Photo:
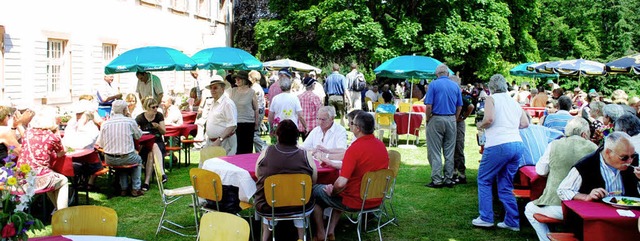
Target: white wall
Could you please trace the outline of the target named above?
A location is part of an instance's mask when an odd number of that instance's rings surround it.
[[[191,13],[187,16],[174,14],[170,10],[170,0],[161,0],[162,9],[145,6],[134,0],[22,0],[20,1],[3,1],[0,5],[0,25],[5,26],[4,45],[4,66],[0,70],[4,70],[0,84],[3,90],[0,94],[0,98],[9,98],[19,102],[32,102],[39,105],[46,96],[47,63],[46,52],[48,38],[64,39],[68,41],[65,50],[69,57],[70,70],[67,74],[70,79],[70,93],[67,99],[48,98],[47,103],[58,105],[68,105],[81,94],[95,94],[95,87],[102,79],[105,62],[102,58],[102,43],[116,44],[115,56],[132,48],[155,45],[175,48],[189,55],[208,47],[228,46],[230,25],[225,23],[231,7],[231,1],[225,1],[226,6],[219,8],[219,0],[211,0],[214,22],[216,18],[222,23],[212,24],[206,20],[194,18],[196,0],[188,0]],[[177,92],[183,92],[192,86],[193,82],[189,74],[181,72],[156,73],[162,80],[165,93],[172,89]],[[114,81],[124,94],[135,91],[136,78],[134,74],[117,74]]]

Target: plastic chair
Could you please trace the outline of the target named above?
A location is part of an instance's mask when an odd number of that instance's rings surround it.
[[[390,187],[388,192],[384,198],[388,200],[383,207],[383,214],[389,219],[385,223],[381,225],[381,227],[385,226],[390,223],[392,223],[397,226],[399,226],[397,221],[397,217],[393,205],[393,196],[395,192],[395,188],[396,180],[401,162],[401,155],[398,151],[392,150],[388,150],[389,158],[389,170],[393,171],[393,180]],[[389,210],[386,209],[388,205]]]
[[[205,161],[209,159],[217,157],[226,156],[226,150],[220,146],[209,146],[202,148],[200,151],[200,157],[199,168],[201,168]]]
[[[201,241],[227,241],[248,240],[250,233],[250,224],[245,220],[237,216],[223,212],[210,212],[203,215],[200,222],[200,227],[199,236]]]
[[[384,216],[383,209],[394,174],[393,170],[387,169],[380,169],[382,170],[366,172],[362,179],[360,189],[360,196],[363,201],[360,210],[339,210],[347,214],[348,220],[354,224],[357,224],[357,230],[358,240],[361,241],[361,232],[363,221],[364,223],[364,228],[366,231],[366,219],[362,216],[371,213],[378,217]],[[368,209],[364,208],[366,201],[373,199],[382,199],[380,206]],[[381,218],[378,218],[377,228],[370,231],[377,230],[380,241],[382,241],[381,228]],[[332,216],[330,213],[328,223],[331,223]],[[325,233],[325,241],[327,238],[328,230]],[[350,216],[354,214],[354,217]]]
[[[222,182],[220,177],[217,173],[207,170],[199,168],[190,168],[189,174],[196,199],[200,198],[213,201],[215,202],[216,208],[215,210],[201,206],[199,202],[195,202],[194,208],[197,212],[197,210],[204,211],[204,213],[213,212],[217,212],[219,209],[219,202],[222,200],[223,194]],[[241,210],[245,210],[254,206],[250,203],[241,201],[240,206]],[[252,216],[241,216],[244,217],[253,217]]]
[[[51,223],[53,236],[64,235],[91,235],[116,236],[118,224],[118,216],[115,210],[107,207],[97,206],[78,206],[70,207],[58,210],[53,215]]]
[[[395,110],[395,106],[390,104],[383,104],[378,106],[377,105],[375,116],[376,125],[378,132],[378,138],[382,141],[384,137],[384,131],[385,129],[389,131],[389,147],[395,145],[397,134],[396,134],[394,118]]]
[[[406,113],[411,111],[411,105],[413,104],[409,103],[406,103],[403,102],[399,103],[399,112],[404,112]]]
[[[311,177],[306,174],[278,174],[267,177],[264,182],[264,192],[267,203],[271,208],[271,213],[267,214],[257,213],[261,217],[271,221],[290,220],[303,220],[303,228],[309,228],[309,234],[311,231],[309,216],[314,207],[307,208],[306,206],[311,198],[312,187],[313,183]],[[281,207],[300,207],[300,212],[290,213],[284,215],[276,213],[275,209]],[[272,231],[272,241],[276,240],[274,229],[273,222],[269,222],[269,230]],[[304,240],[308,240],[305,232]]]
[[[189,228],[188,227],[178,224],[165,218],[167,211],[169,205],[175,202],[181,198],[187,196],[191,196],[193,204],[194,214],[194,222],[196,233],[198,232],[198,224],[197,199],[195,196],[195,192],[192,186],[186,186],[178,188],[172,189],[165,189],[162,180],[162,173],[159,171],[154,171],[157,183],[162,200],[163,206],[163,210],[155,236],[157,235],[161,229],[164,229],[179,235],[184,236],[188,236],[192,237],[197,235],[188,235],[180,232],[171,228],[171,226],[165,226],[165,222],[174,226],[181,229]],[[154,155],[154,170],[162,170],[162,162],[158,160],[157,161]]]

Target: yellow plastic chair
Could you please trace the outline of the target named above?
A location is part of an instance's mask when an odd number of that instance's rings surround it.
[[[395,188],[396,180],[399,170],[401,162],[401,155],[398,151],[392,150],[388,150],[389,160],[389,170],[393,171],[393,180],[386,196],[384,198],[388,200],[384,203],[386,204],[383,208],[384,215],[389,219],[383,224],[380,226],[385,226],[390,223],[392,223],[398,227],[397,217],[393,205],[393,196],[395,192]]]
[[[200,157],[199,168],[201,168],[204,162],[209,159],[217,157],[225,156],[227,155],[226,151],[223,147],[219,146],[209,146],[202,148],[200,151]]]
[[[154,155],[154,167],[156,171],[154,171],[157,183],[162,200],[163,206],[163,211],[161,215],[158,227],[155,235],[157,235],[162,228],[166,230],[182,236],[186,236],[193,237],[197,235],[190,235],[182,233],[172,228],[172,227],[176,228],[185,229],[189,227],[178,224],[165,218],[167,211],[169,205],[175,202],[181,198],[187,196],[191,196],[194,210],[194,224],[196,232],[197,234],[198,230],[198,224],[197,199],[194,190],[192,186],[186,186],[178,188],[172,189],[165,189],[162,180],[162,173],[156,170],[162,170],[162,162],[157,160]],[[173,226],[165,226],[165,223]]]
[[[216,205],[216,209],[212,209],[201,206],[199,202],[195,202],[194,209],[202,211],[205,213],[212,212],[217,212],[219,209],[219,202],[222,200],[223,194],[222,182],[220,177],[217,173],[207,170],[200,168],[192,168],[189,172],[190,177],[192,186],[195,193],[195,197],[209,200],[214,201]],[[246,210],[253,207],[251,203],[240,201],[240,207],[242,211]],[[252,215],[247,216],[241,216],[244,217],[251,217]]]
[[[375,113],[375,118],[378,134],[378,138],[382,141],[384,137],[384,130],[388,130],[389,132],[389,148],[393,145],[395,145],[396,139],[397,134],[395,133],[395,129],[393,129],[394,118],[394,114],[392,113]]]
[[[365,104],[367,105],[368,111],[372,111],[376,109],[373,108],[373,103],[371,99],[372,98],[366,97],[365,98]]]
[[[366,230],[367,220],[364,216],[370,213],[377,217],[384,215],[383,209],[388,192],[393,179],[394,173],[392,169],[380,169],[382,170],[368,172],[363,176],[360,189],[360,196],[363,201],[359,210],[340,210],[346,214],[347,214],[348,220],[354,224],[357,224],[357,230],[358,240],[361,241],[361,230],[364,222],[364,229]],[[368,209],[364,208],[366,201],[372,199],[382,199],[380,206]],[[382,218],[377,218],[377,227],[371,231],[375,231],[377,230],[380,241],[382,241],[381,229],[382,227],[381,222]],[[332,216],[330,213],[328,223],[331,223]],[[325,231],[325,240],[327,240],[328,231]]]
[[[52,225],[52,236],[65,235],[90,235],[117,236],[118,216],[115,210],[107,207],[85,205],[87,206],[78,206],[70,207],[58,210],[53,215],[51,223]]]
[[[312,187],[313,183],[311,178],[312,177],[306,174],[278,174],[267,177],[264,182],[264,192],[267,203],[271,208],[271,214],[265,214],[257,213],[261,217],[271,221],[290,220],[303,220],[303,228],[308,228],[311,234],[311,230],[309,216],[314,207],[307,209],[306,206],[311,198]],[[280,215],[275,212],[275,209],[281,207],[300,207],[300,212],[286,215]],[[269,230],[272,231],[272,241],[276,240],[274,229],[274,222],[269,222]],[[304,240],[308,240],[305,232]]]
[[[420,103],[418,98],[411,98],[409,102],[410,103],[416,103],[416,102]]]
[[[412,103],[406,103],[402,102],[400,103],[399,104],[399,112],[406,112],[404,113],[410,112]]]
[[[250,226],[248,222],[242,218],[225,212],[210,212],[204,214],[201,219],[199,236],[201,241],[229,241],[248,240],[250,233]]]

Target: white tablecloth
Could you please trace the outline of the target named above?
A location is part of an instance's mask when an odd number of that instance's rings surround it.
[[[239,188],[239,198],[241,201],[248,202],[255,193],[257,189],[256,184],[249,173],[249,172],[235,165],[225,161],[218,158],[213,158],[205,161],[202,167],[203,169],[215,172],[219,175],[222,181],[223,185],[231,185],[235,186]]]

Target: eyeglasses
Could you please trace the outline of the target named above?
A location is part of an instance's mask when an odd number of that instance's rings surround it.
[[[355,123],[353,122],[349,122],[350,127],[351,126],[355,125]]]
[[[629,159],[634,160],[637,158],[638,158],[638,153],[635,153],[631,155],[624,155],[622,156],[618,155],[616,151],[612,149],[609,149],[613,152],[623,161],[625,161],[625,162],[629,160]]]
[[[149,107],[153,109],[158,108],[158,105],[153,105],[155,106],[151,106]]]
[[[316,119],[320,121],[326,121],[330,119],[326,118],[321,118],[317,117]]]

